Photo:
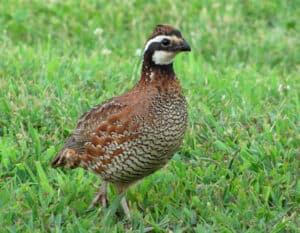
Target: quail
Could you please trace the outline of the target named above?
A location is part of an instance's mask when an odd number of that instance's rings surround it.
[[[102,186],[89,207],[93,207],[97,202],[101,202],[103,207],[107,206],[106,192],[108,183],[113,184],[118,195],[122,195],[121,204],[127,217],[130,218],[130,212],[125,197],[126,191],[131,185],[161,168],[167,163],[181,146],[187,125],[187,112],[186,101],[179,82],[173,68],[173,59],[180,52],[192,51],[190,47],[183,37],[180,31],[168,25],[157,25],[145,45],[140,79],[129,92],[110,99],[94,107],[80,117],[73,132],[66,141],[63,147],[51,162],[53,168],[62,166],[71,169],[80,167],[98,174],[102,180]]]

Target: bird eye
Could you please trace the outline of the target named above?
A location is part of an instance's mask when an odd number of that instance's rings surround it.
[[[164,47],[170,45],[170,40],[165,38],[165,39],[162,40],[161,43]]]

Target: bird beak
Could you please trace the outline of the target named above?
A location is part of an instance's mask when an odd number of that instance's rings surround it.
[[[188,43],[184,40],[181,41],[183,42],[181,42],[176,46],[176,50],[179,51],[185,52],[190,51],[191,51],[191,49]]]

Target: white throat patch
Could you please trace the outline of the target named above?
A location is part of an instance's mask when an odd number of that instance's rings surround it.
[[[152,60],[155,64],[160,65],[165,65],[170,64],[172,63],[175,56],[176,56],[177,52],[161,51],[155,51],[152,57]]]

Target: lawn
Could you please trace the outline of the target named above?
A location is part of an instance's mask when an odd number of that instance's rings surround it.
[[[126,232],[143,232],[146,227],[153,227],[155,232],[299,232],[300,226],[300,26],[300,1],[225,0],[221,1],[131,1],[63,1],[53,0],[37,1],[12,0],[0,2],[0,10],[0,232]],[[133,219],[131,225],[121,216],[117,216],[118,199],[113,188],[109,187],[110,209],[95,208],[90,212],[85,211],[101,183],[100,178],[79,168],[71,171],[50,169],[50,161],[63,144],[65,139],[72,131],[78,117],[90,108],[106,99],[129,90],[139,79],[142,57],[139,53],[156,24],[165,23],[178,27],[192,48],[192,53],[179,55],[175,60],[175,69],[183,88],[189,107],[189,125],[182,148],[165,168],[148,177],[130,189],[127,198]]]

